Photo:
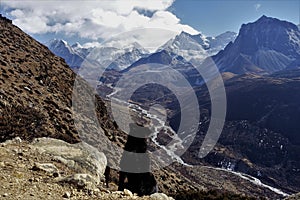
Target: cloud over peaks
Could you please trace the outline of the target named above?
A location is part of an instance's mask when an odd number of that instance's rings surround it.
[[[13,22],[27,32],[33,34],[44,34],[59,33],[68,36],[76,36],[89,39],[96,40],[100,39],[105,40],[113,35],[138,29],[150,28],[165,29],[175,32],[185,31],[194,34],[199,32],[187,25],[181,24],[180,20],[172,13],[166,10],[173,4],[174,0],[95,0],[81,1],[77,0],[71,1],[41,1],[37,0],[33,1],[8,1],[5,0],[1,2],[5,11],[13,18]],[[140,11],[151,13],[147,15]]]

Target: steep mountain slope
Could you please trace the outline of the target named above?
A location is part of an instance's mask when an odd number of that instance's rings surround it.
[[[0,106],[1,110],[0,117],[1,128],[0,135],[1,141],[18,136],[25,139],[31,139],[35,137],[48,136],[62,139],[69,142],[76,142],[80,139],[74,124],[71,107],[72,105],[72,95],[74,82],[76,75],[69,67],[62,58],[56,56],[50,52],[48,48],[38,42],[23,32],[17,27],[8,22],[6,18],[1,18],[0,21],[0,50],[1,54],[0,59],[1,72],[0,77],[1,86],[0,93]],[[98,98],[98,107],[100,124],[107,124],[107,134],[111,134],[118,132],[107,114],[104,103]],[[82,82],[84,88],[90,90],[87,84]],[[82,99],[83,103],[86,100]]]
[[[264,77],[249,75],[233,78],[226,83],[228,102],[228,113],[227,117],[228,121],[238,121],[243,124],[243,120],[249,121],[244,124],[250,124],[252,125],[242,125],[245,131],[241,130],[236,132],[231,129],[232,134],[228,134],[224,133],[224,144],[232,145],[232,140],[235,143],[234,148],[236,152],[242,152],[250,161],[258,166],[262,167],[262,174],[266,175],[265,179],[270,182],[274,182],[279,185],[295,191],[300,191],[299,185],[300,157],[300,137],[297,130],[300,128],[298,123],[300,114],[299,107],[299,95],[296,91],[300,90],[300,84],[299,79],[300,75],[299,70],[293,70],[294,77],[285,77],[288,72],[280,72],[275,76]],[[247,139],[247,132],[254,135],[255,140]],[[253,125],[259,127],[259,130],[250,128]],[[249,141],[248,144],[241,141]]]
[[[213,58],[221,71],[226,71],[241,74],[248,72],[259,73],[271,73],[282,70],[288,67],[300,57],[300,33],[297,26],[289,22],[283,21],[269,17],[263,16],[255,22],[247,24],[243,24],[236,39],[233,43],[229,43],[224,50],[220,52],[215,56]]]

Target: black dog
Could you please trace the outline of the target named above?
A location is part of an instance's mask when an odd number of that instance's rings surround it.
[[[131,192],[136,193],[141,196],[145,195],[149,195],[157,192],[157,183],[154,176],[150,171],[150,159],[147,153],[146,154],[147,148],[147,136],[149,136],[151,132],[150,130],[144,127],[140,126],[136,124],[130,124],[130,135],[128,135],[127,141],[125,145],[124,152],[120,164],[121,171],[120,172],[119,182],[119,186],[118,190],[123,191],[125,188],[130,190]],[[127,177],[127,183],[125,181]]]

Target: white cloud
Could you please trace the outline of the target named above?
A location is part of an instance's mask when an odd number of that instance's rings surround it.
[[[100,38],[106,40],[112,36],[124,32],[129,32],[136,29],[154,28],[157,29],[166,29],[176,33],[184,31],[194,34],[199,32],[187,25],[181,24],[180,20],[172,13],[166,10],[173,4],[174,0],[110,0],[70,1],[8,1],[4,0],[2,3],[12,17],[14,23],[25,31],[32,34],[61,33],[68,35],[77,35],[80,37],[96,40]],[[154,12],[153,16],[150,17],[137,13],[136,8],[147,10]],[[165,41],[175,34],[161,34]],[[147,43],[147,41],[138,41],[141,43]],[[162,40],[162,38],[157,39]]]
[[[258,3],[254,5],[255,10],[258,11],[260,9],[261,5],[261,4]]]

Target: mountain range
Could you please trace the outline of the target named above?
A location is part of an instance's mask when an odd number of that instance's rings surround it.
[[[140,59],[152,55],[146,49],[136,42],[131,45],[122,49],[105,45],[97,47],[84,48],[78,42],[70,46],[65,40],[54,39],[46,43],[46,45],[55,54],[64,58],[69,66],[74,69],[79,68],[85,59],[86,59],[92,62],[96,61],[98,65],[106,69],[123,70],[125,69]],[[157,52],[164,50],[171,54],[175,54],[183,57],[187,61],[194,63],[199,63],[207,57],[215,54],[224,48],[229,42],[234,41],[237,34],[233,32],[226,32],[215,37],[207,37],[201,34],[196,35],[192,35],[182,31],[181,33],[168,41],[162,46],[158,48]]]
[[[76,71],[77,71],[86,59],[96,65],[98,65],[99,69],[108,69],[121,70],[126,68],[139,59],[146,56],[149,52],[138,44],[139,43],[134,43],[129,46],[122,49],[110,46],[105,46],[85,48],[78,43],[72,44],[74,45],[69,45],[66,41],[57,39],[53,39],[46,43],[46,44],[51,51],[57,55],[65,59],[65,60],[70,67]]]

